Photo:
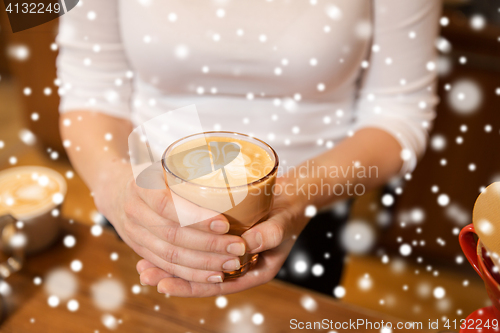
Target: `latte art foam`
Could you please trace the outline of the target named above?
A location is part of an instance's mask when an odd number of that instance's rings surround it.
[[[10,214],[17,219],[27,219],[31,217],[46,213],[61,203],[66,192],[66,185],[63,178],[56,172],[50,169],[39,167],[19,167],[5,170],[0,173],[0,216],[6,214]]]
[[[262,148],[249,142],[232,138],[222,137],[207,137],[205,142],[204,138],[192,140],[177,147],[172,151],[171,156],[175,156],[167,161],[167,166],[174,174],[183,179],[201,185],[215,187],[226,187],[225,175],[230,186],[238,186],[248,184],[258,180],[270,173],[274,166],[274,162],[267,152]]]

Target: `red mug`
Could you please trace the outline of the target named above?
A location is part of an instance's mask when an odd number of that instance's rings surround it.
[[[493,269],[494,265],[488,254],[488,252],[480,240],[476,242],[474,236],[476,233],[473,224],[469,224],[462,229],[459,235],[459,242],[462,250],[469,262],[484,282],[488,295],[492,302],[495,316],[500,320],[500,274]]]

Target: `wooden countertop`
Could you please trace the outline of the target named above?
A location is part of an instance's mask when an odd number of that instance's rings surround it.
[[[362,319],[373,323],[390,320],[395,323],[397,319],[347,305],[326,296],[277,281],[240,293],[226,296],[227,306],[221,307],[216,305],[216,297],[198,299],[170,298],[158,293],[155,288],[140,286],[135,266],[139,257],[110,230],[106,230],[98,237],[92,235],[89,226],[63,221],[61,238],[54,246],[42,253],[29,258],[23,270],[5,280],[10,286],[10,295],[7,300],[11,312],[0,327],[0,332],[56,332],[89,333],[114,331],[121,332],[218,332],[292,332],[290,321],[295,318],[299,322],[312,322],[326,319],[334,322],[346,322]],[[48,300],[55,287],[56,293],[66,294],[55,308],[48,305]],[[63,240],[66,235],[74,235],[77,244],[70,248],[65,246]],[[73,260],[80,260],[82,267],[77,273],[70,268]],[[68,309],[69,300],[78,302],[78,308],[75,312]],[[35,276],[43,279],[41,284],[34,284]],[[258,321],[259,317],[264,321],[258,326],[251,318]],[[365,332],[380,332],[380,329],[367,330],[363,328]],[[319,331],[345,331],[327,328]],[[67,277],[58,281],[57,274]],[[77,286],[72,292],[71,280]],[[9,291],[4,285],[1,289]],[[113,252],[115,261],[110,257]]]

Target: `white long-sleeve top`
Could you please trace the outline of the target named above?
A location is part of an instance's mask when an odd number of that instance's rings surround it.
[[[425,148],[428,129],[432,121],[437,100],[434,87],[436,76],[434,43],[437,36],[440,5],[438,0],[197,0],[82,0],[77,7],[62,17],[57,40],[60,50],[57,62],[61,97],[60,112],[87,109],[130,120],[138,125],[164,112],[192,104],[198,105],[205,130],[226,130],[250,134],[271,144],[279,154],[282,165],[294,165],[323,152],[359,128],[378,127],[392,134],[402,146],[404,163],[401,173],[412,171]],[[188,126],[179,122],[178,127]]]

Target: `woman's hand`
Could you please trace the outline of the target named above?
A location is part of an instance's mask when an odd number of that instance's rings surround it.
[[[175,276],[186,281],[202,285],[207,284],[219,283],[223,281],[223,270],[237,270],[240,266],[239,256],[245,254],[245,244],[242,238],[234,235],[226,235],[229,229],[229,224],[223,215],[213,216],[213,212],[199,207],[185,200],[183,202],[184,207],[179,208],[179,203],[180,198],[176,198],[176,208],[191,213],[193,218],[200,222],[182,228],[178,221],[172,198],[173,193],[167,189],[163,190],[142,189],[136,185],[129,165],[117,162],[112,172],[103,177],[101,185],[95,190],[94,197],[96,206],[113,225],[121,237],[135,252],[170,276]]]
[[[238,292],[266,283],[275,277],[290,252],[296,238],[308,222],[308,218],[304,214],[305,204],[292,195],[281,194],[275,197],[274,205],[268,219],[245,232],[242,236],[247,245],[247,253],[260,253],[255,267],[242,277],[220,283],[212,284],[201,283],[187,280],[163,269],[146,258],[138,262],[137,269],[140,274],[141,284],[157,286],[158,292],[181,297],[207,297]]]

